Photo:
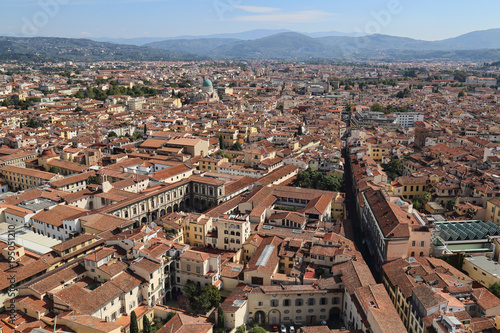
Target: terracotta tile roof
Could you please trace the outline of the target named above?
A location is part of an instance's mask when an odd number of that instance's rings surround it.
[[[131,269],[138,268],[145,271],[150,274],[154,272],[159,269],[161,265],[147,258],[143,257],[139,258],[141,259],[132,262],[130,266]]]
[[[188,250],[180,255],[180,258],[183,259],[187,259],[195,261],[203,262],[209,259],[210,258],[210,254],[203,252]]]
[[[364,195],[374,215],[381,230],[385,237],[389,238],[393,237],[398,238],[402,238],[409,237],[409,229],[408,224],[414,220],[408,213],[405,214],[397,205],[393,204],[386,199],[381,190],[377,191],[370,189],[364,192]]]
[[[51,225],[53,225],[60,228],[63,224],[63,220],[79,215],[84,215],[88,210],[72,206],[66,205],[57,205],[52,208],[48,210],[43,210],[32,216],[32,219]]]
[[[102,248],[91,253],[84,257],[85,260],[89,260],[92,261],[97,262],[105,258],[114,254],[115,252],[115,250],[110,248]]]

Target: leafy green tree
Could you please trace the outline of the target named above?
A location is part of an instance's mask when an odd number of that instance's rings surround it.
[[[202,291],[202,294],[206,294],[205,295],[209,301],[211,306],[215,306],[219,304],[221,301],[221,297],[219,289],[216,287],[210,284],[205,286]]]
[[[446,203],[446,209],[450,211],[454,209],[455,204],[455,200],[448,200]]]
[[[241,326],[237,327],[236,332],[237,333],[245,333],[246,328],[245,325],[239,325]]]
[[[490,284],[488,290],[494,294],[496,296],[500,298],[500,284],[497,282],[493,283],[495,284]]]
[[[191,305],[194,305],[194,309],[199,311],[203,313],[205,313],[211,308],[211,304],[205,292],[202,292],[202,293],[194,297],[194,302],[191,303]]]
[[[19,105],[20,101],[20,99],[19,95],[15,94],[9,97],[9,101],[14,105]]]
[[[303,132],[302,127],[300,124],[297,131],[297,136],[303,135]]]
[[[217,327],[225,329],[223,328],[225,327],[224,320],[224,315],[223,310],[221,306],[219,306],[217,312]]]
[[[454,254],[445,254],[441,256],[436,257],[446,262],[459,270],[462,270],[463,262],[465,257],[465,253],[458,253]]]
[[[117,136],[116,132],[112,131],[111,131],[108,133],[108,137],[117,137]]]
[[[144,314],[143,319],[143,333],[151,333],[151,328],[152,330],[151,324],[146,314],[145,316]]]
[[[75,112],[79,112],[83,111],[82,107],[78,106],[75,108]]]
[[[242,147],[240,143],[239,142],[235,142],[231,148],[231,150],[238,151],[242,151],[243,148]]]
[[[195,297],[201,293],[201,291],[199,287],[197,285],[190,281],[188,281],[184,286],[183,291],[186,296],[190,301],[195,298]]]
[[[36,119],[34,118],[30,118],[26,125],[31,128],[37,129],[36,128],[40,127],[40,125]]]
[[[60,174],[61,172],[60,168],[59,168],[55,166],[51,166],[49,169],[49,172],[52,173],[56,174]]]
[[[399,91],[396,95],[397,98],[405,98],[410,96],[410,90],[407,88],[406,87],[403,91]]]
[[[458,98],[462,98],[465,97],[465,93],[464,90],[461,90],[458,94]]]
[[[267,333],[267,331],[263,328],[259,326],[257,326],[253,327],[253,328],[249,330],[249,333]]]
[[[371,108],[372,111],[380,112],[384,112],[384,109],[380,103],[374,103]]]
[[[224,141],[223,136],[219,136],[219,143],[220,149],[222,149],[223,151],[224,147]]]
[[[310,168],[305,170],[298,173],[296,178],[293,182],[293,185],[305,188],[319,189],[323,190],[334,191],[341,191],[343,188],[343,180],[339,177],[333,174],[325,175],[319,171],[315,171]]]
[[[398,158],[392,158],[389,162],[383,169],[386,173],[389,179],[393,180],[398,177],[403,175],[403,162]]]
[[[90,184],[93,184],[100,185],[100,180],[98,176],[89,176],[88,179]]]
[[[137,317],[134,311],[132,311],[130,319],[131,320],[130,325],[130,333],[139,333],[138,323],[137,321]]]

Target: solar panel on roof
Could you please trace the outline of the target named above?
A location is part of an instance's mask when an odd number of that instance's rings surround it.
[[[236,272],[240,272],[242,269],[242,267],[237,266],[233,266],[232,268],[231,266],[231,271]]]

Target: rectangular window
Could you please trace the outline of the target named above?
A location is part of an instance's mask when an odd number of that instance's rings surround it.
[[[190,271],[190,266],[189,263],[186,267],[187,271]]]

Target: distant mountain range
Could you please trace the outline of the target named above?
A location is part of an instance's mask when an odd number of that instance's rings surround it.
[[[284,32],[252,40],[244,40],[232,38],[209,38],[165,40],[145,44],[145,46],[179,52],[186,52],[211,57],[263,58],[280,59],[286,58],[305,59],[317,58],[338,59],[411,59],[425,59],[432,57],[451,59],[498,60],[500,51],[500,29],[489,30],[472,32],[464,35],[439,41],[426,41],[378,34],[358,37],[348,36],[324,36],[315,38],[307,35],[293,32]]]
[[[167,40],[192,39],[218,39],[222,38],[244,40],[252,40],[267,37],[281,33],[294,32],[287,29],[278,29],[274,30],[266,29],[257,29],[238,33],[226,33],[207,35],[200,36],[188,35],[172,37],[149,37],[127,38],[111,38],[107,37],[93,38],[88,38],[95,41],[122,44],[128,44],[140,46],[150,43]],[[314,37],[337,36],[357,36],[360,34],[354,33],[346,33],[334,31],[328,32],[301,33],[307,36]]]
[[[500,28],[473,32],[456,37],[438,41],[426,41],[378,34],[363,36],[356,36],[335,32],[313,33],[308,35],[294,32],[279,30],[254,30],[242,33],[212,35],[208,36],[187,36],[161,40],[143,38],[116,40],[125,44],[120,44],[84,39],[37,37],[32,38],[14,37],[0,37],[0,60],[11,59],[40,60],[50,59],[87,61],[108,60],[165,60],[169,61],[214,58],[285,59],[296,60],[418,60],[430,59],[453,60],[496,61],[500,60]],[[134,45],[148,42],[142,46]]]
[[[37,61],[60,60],[83,61],[163,61],[190,60],[203,59],[199,56],[146,47],[140,47],[133,45],[116,44],[99,42],[83,39],[44,37],[35,37],[31,38],[21,37],[0,37],[0,60],[14,60]]]

